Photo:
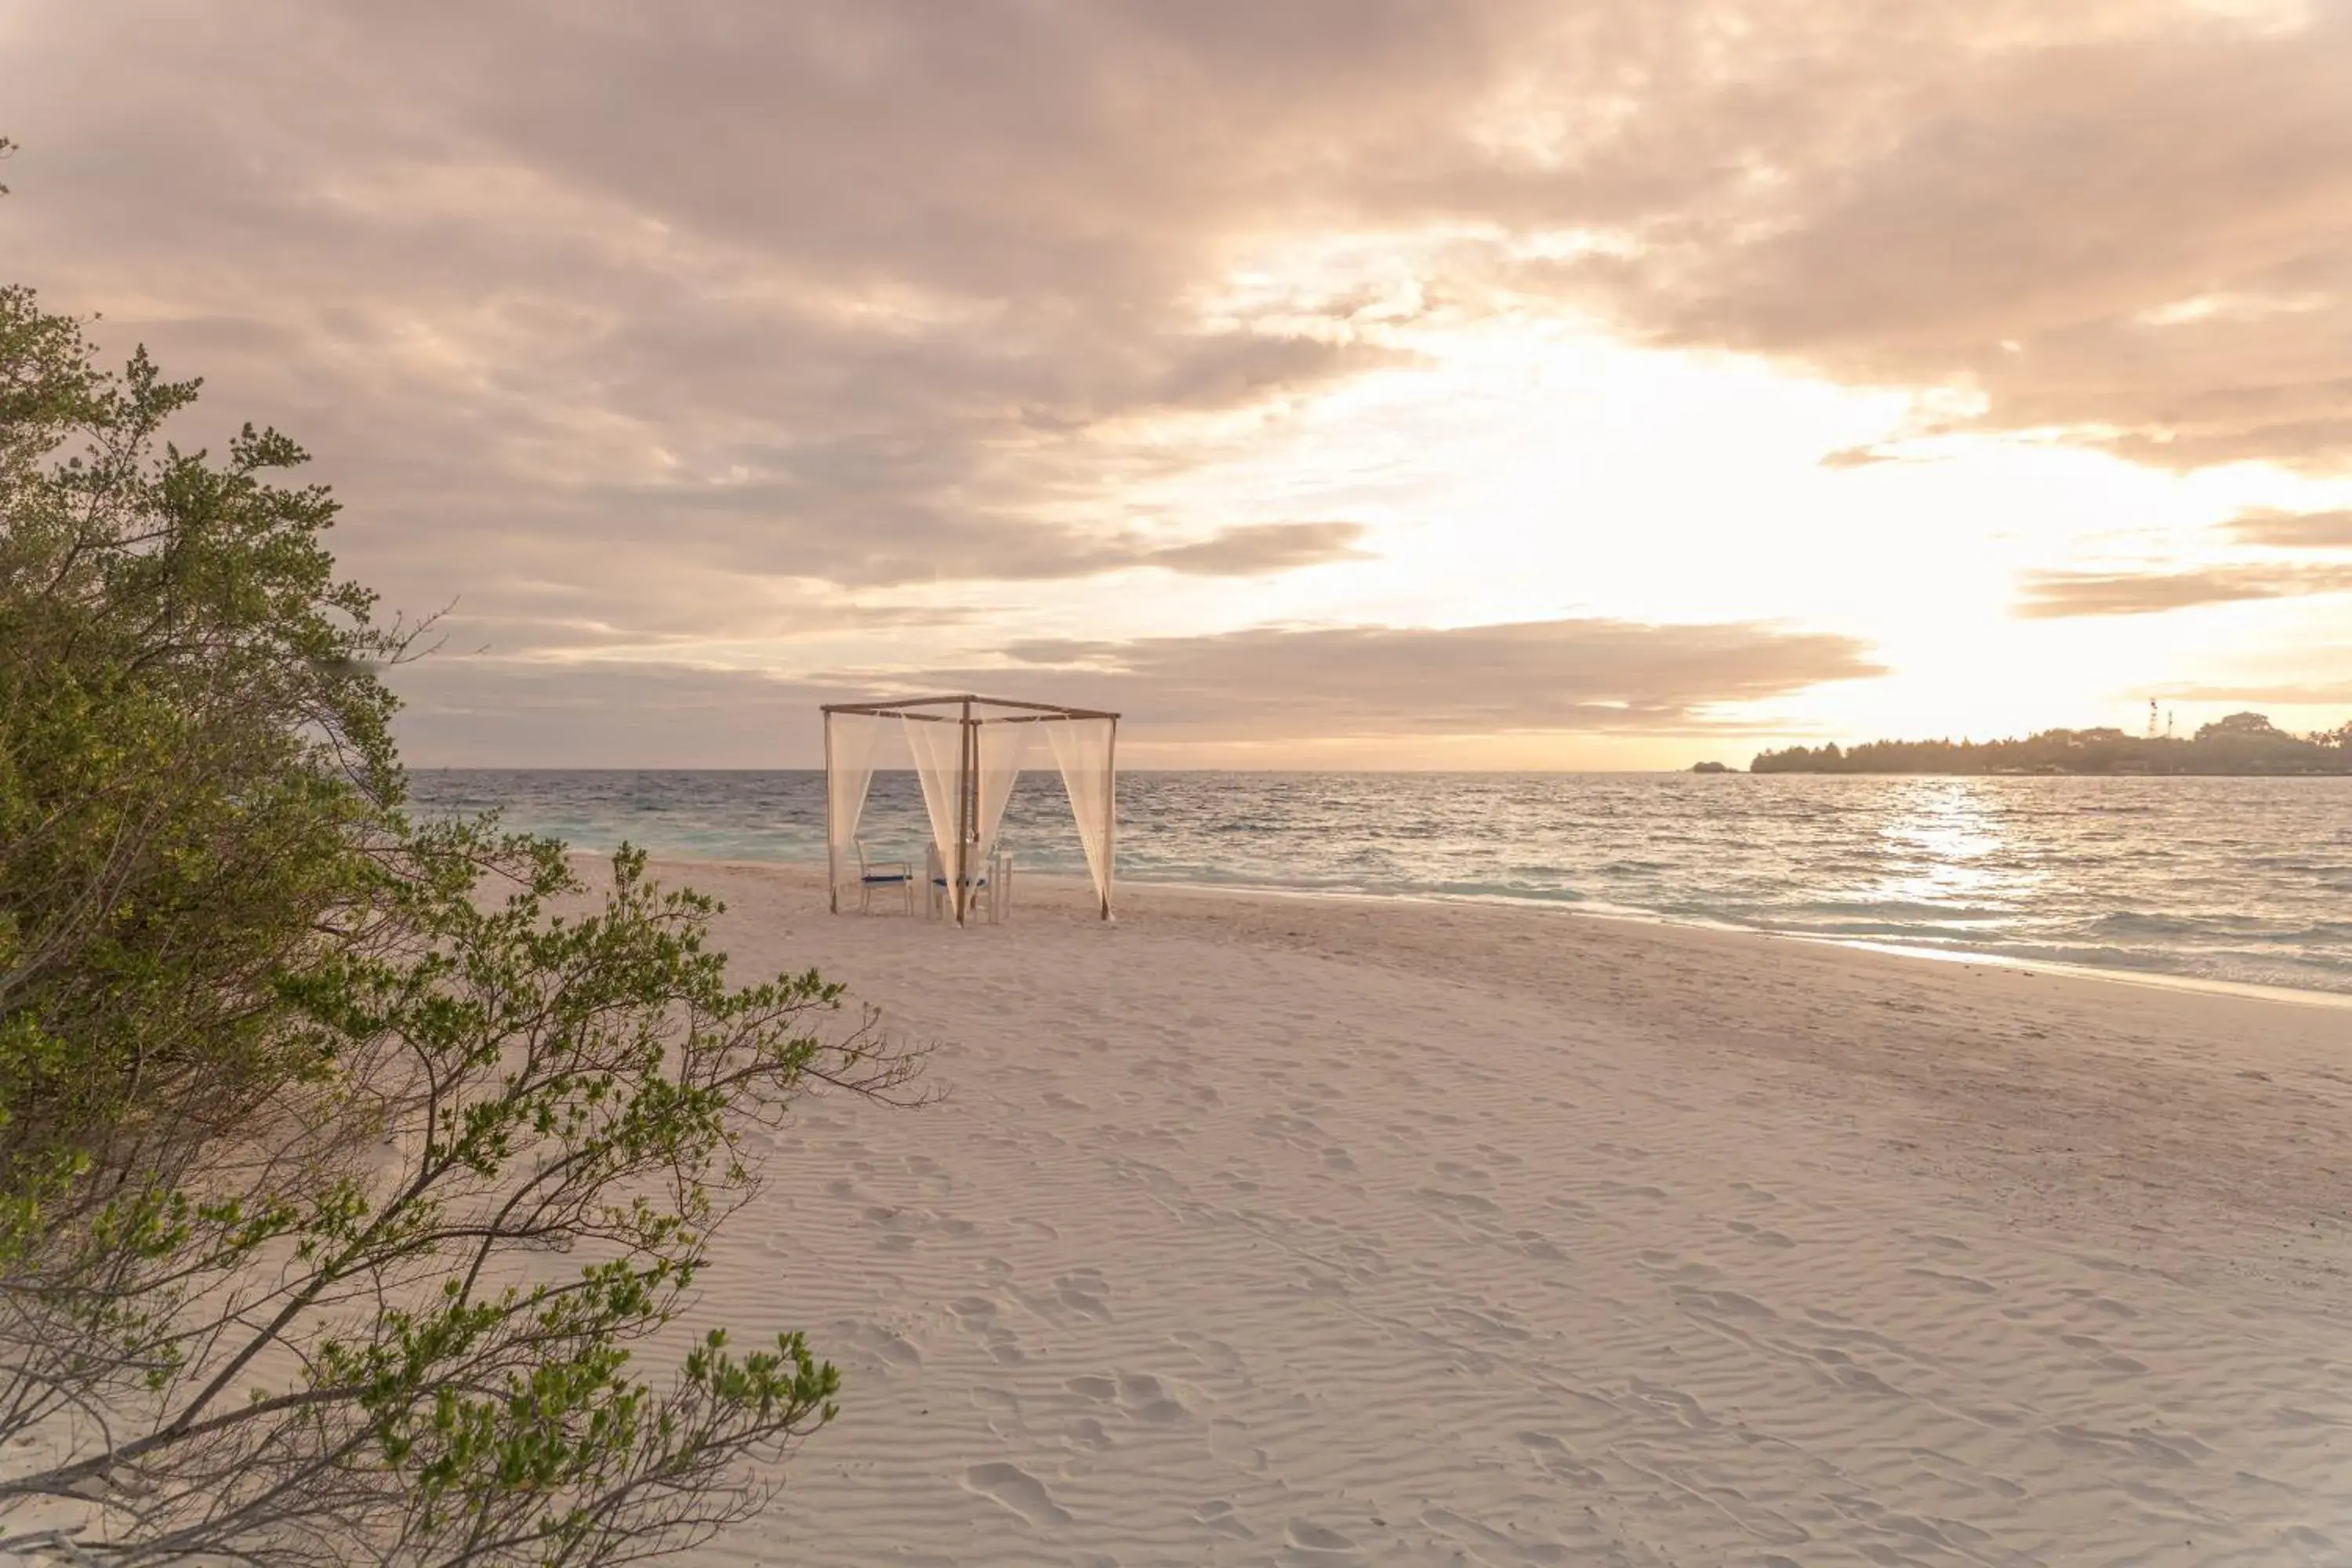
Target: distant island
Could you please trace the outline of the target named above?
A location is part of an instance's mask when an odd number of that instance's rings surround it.
[[[2242,711],[2202,727],[2190,738],[2133,736],[2119,729],[2050,730],[2025,738],[1987,742],[1877,741],[1843,749],[1833,743],[1816,748],[1794,747],[1755,756],[1750,773],[2004,774],[2232,775],[2352,774],[2352,724],[2301,737],[2278,730],[2264,714]]]

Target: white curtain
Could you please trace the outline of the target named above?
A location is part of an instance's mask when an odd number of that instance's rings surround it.
[[[1046,731],[1070,800],[1091,877],[1105,910],[1108,910],[1113,870],[1113,838],[1115,825],[1115,790],[1112,751],[1113,721],[1089,719],[1050,721],[1034,726]]]
[[[1009,798],[1040,725],[1026,721],[999,722],[981,724],[978,733],[978,784],[979,826],[978,864],[984,867],[993,850]]]
[[[960,802],[964,786],[962,749],[964,726],[958,721],[937,721],[901,716],[922,794],[943,876],[951,878],[955,868]]]
[[[885,729],[881,719],[871,714],[827,714],[827,827],[831,859],[837,881],[845,868],[855,866],[857,830],[869,788],[877,749]]]

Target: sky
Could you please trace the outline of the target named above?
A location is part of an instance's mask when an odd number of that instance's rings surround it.
[[[183,441],[216,443],[246,419],[294,435],[345,505],[333,543],[345,568],[409,616],[438,614],[432,657],[394,672],[414,765],[761,767],[815,761],[818,701],[919,690],[971,690],[1123,710],[1122,760],[1139,766],[1670,768],[1782,744],[2145,723],[2153,700],[2186,728],[2251,706],[2299,731],[2352,716],[2352,0],[0,0],[0,132],[22,147],[0,173],[0,273],[207,388]]]

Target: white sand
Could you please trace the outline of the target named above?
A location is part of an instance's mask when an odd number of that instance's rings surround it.
[[[803,1326],[845,1373],[845,1415],[802,1452],[776,1510],[697,1561],[717,1563],[2340,1563],[2352,1561],[2351,1013],[1517,910],[1274,899],[1136,889],[1108,930],[1033,887],[1015,923],[960,932],[902,918],[827,919],[816,877],[790,869],[667,867],[730,900],[723,939],[751,973],[817,964],[940,1047],[931,1070],[953,1099],[919,1113],[821,1100],[775,1142],[765,1193],[708,1279],[709,1317],[750,1331]]]

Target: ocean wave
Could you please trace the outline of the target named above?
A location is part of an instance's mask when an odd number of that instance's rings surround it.
[[[2125,937],[2156,939],[2193,935],[2201,929],[2200,923],[2193,920],[2135,911],[2116,911],[2095,920],[2085,928],[2088,934],[2104,937]]]
[[[1885,943],[2335,991],[2352,989],[2352,801],[2338,781],[2196,779],[1895,779],[1776,776],[1743,789],[1698,788],[1684,775],[1129,774],[1120,779],[1120,874],[1135,879],[1322,891],[1539,902]],[[604,850],[625,838],[670,854],[817,862],[825,858],[823,778],[814,773],[565,772],[422,772],[411,778],[419,809],[430,815],[502,809],[507,824]],[[1024,774],[1005,818],[1003,841],[1024,869],[1082,875],[1085,863],[1056,775]],[[885,858],[920,854],[930,830],[911,773],[877,773],[861,833]]]

